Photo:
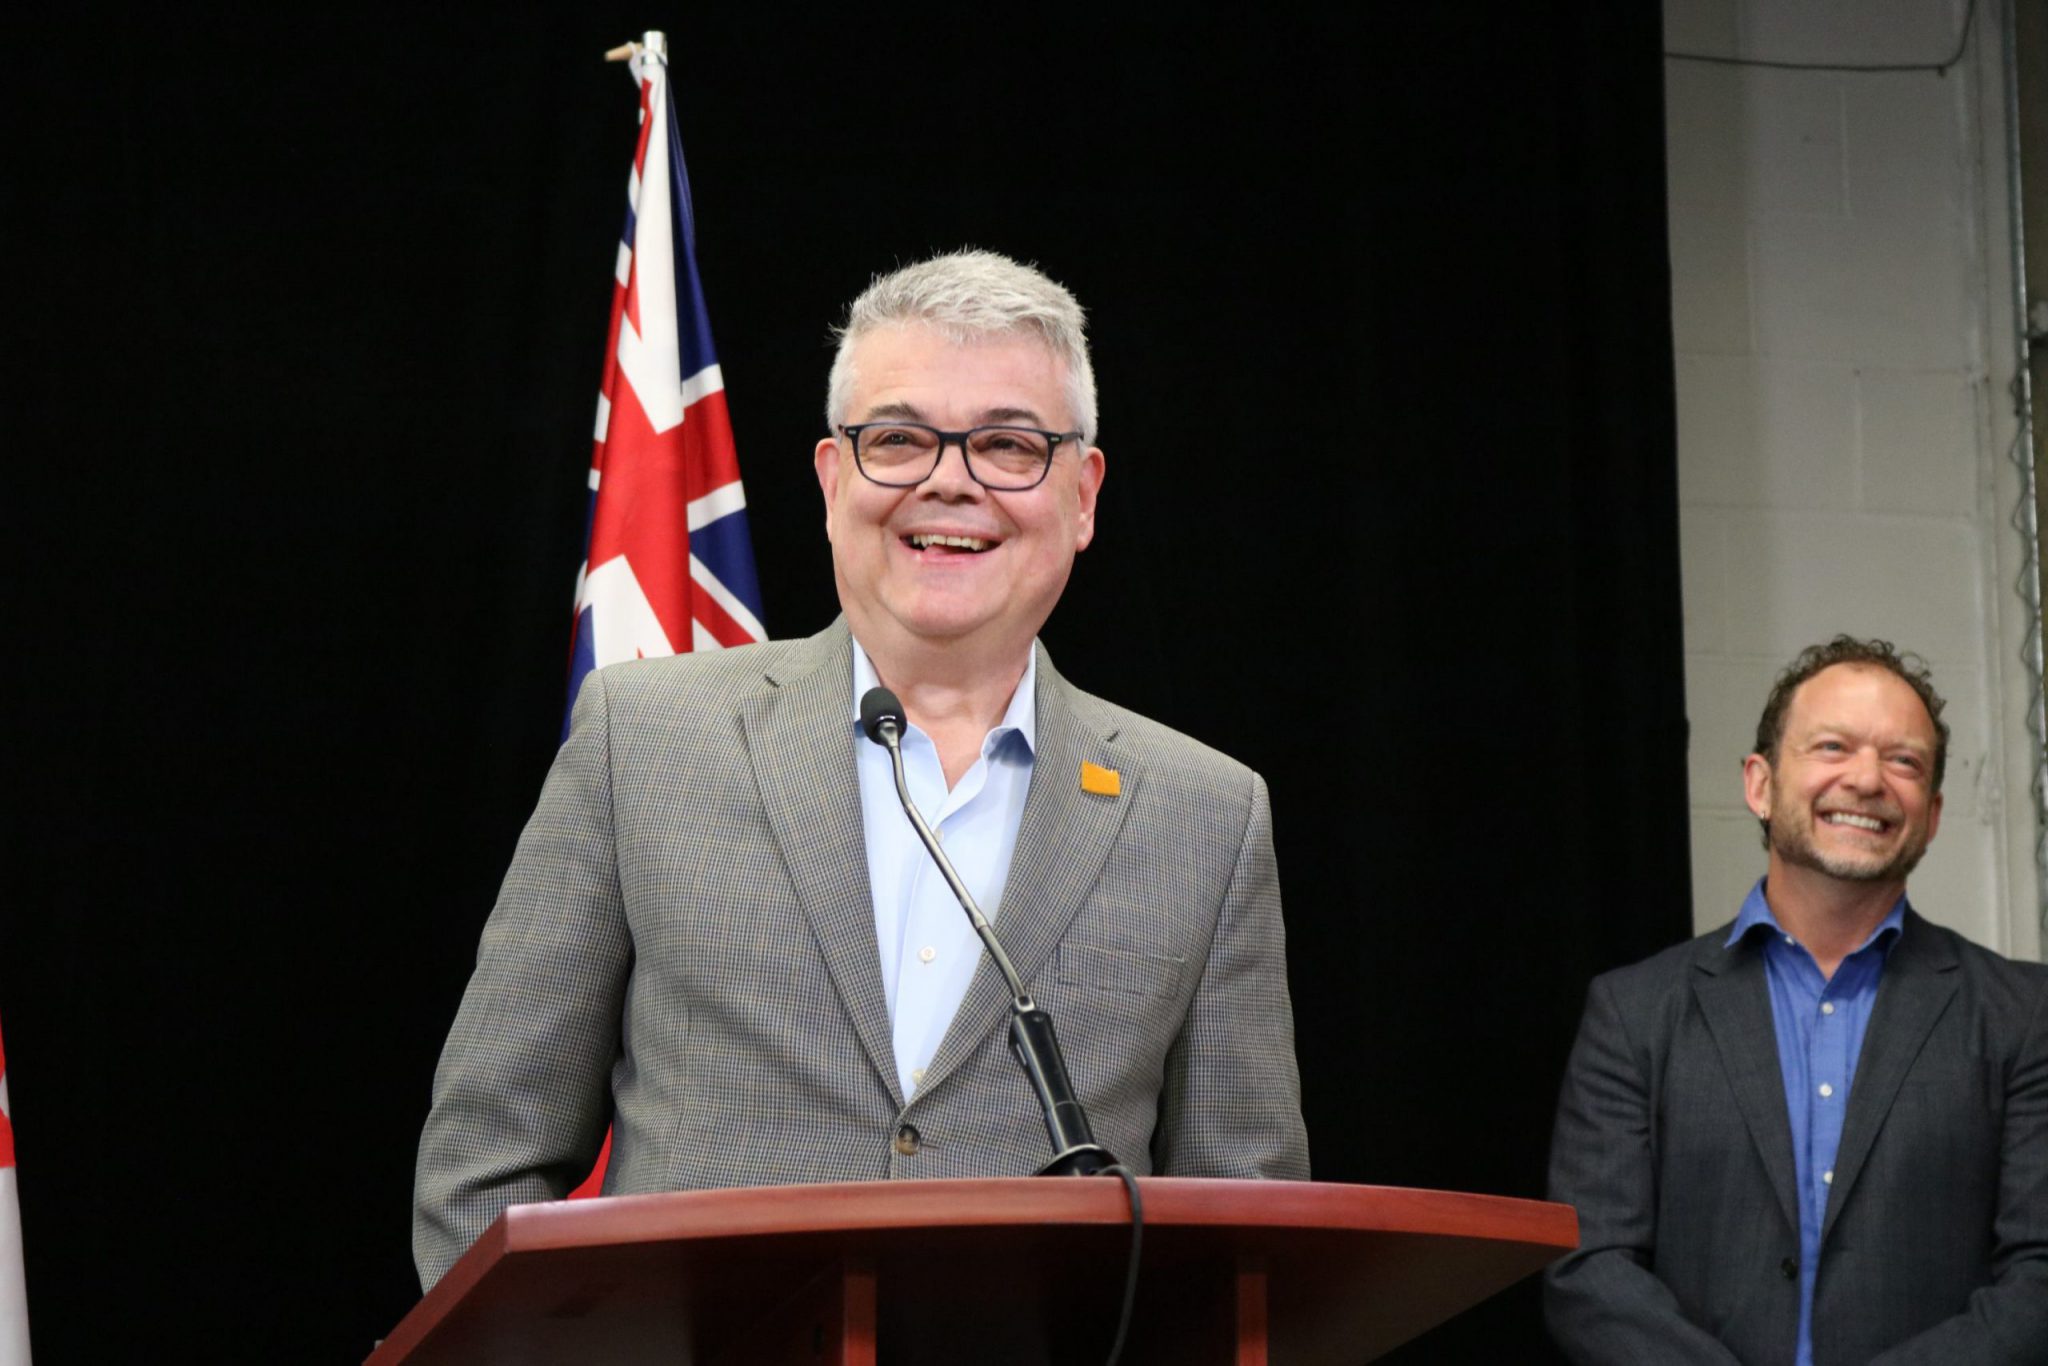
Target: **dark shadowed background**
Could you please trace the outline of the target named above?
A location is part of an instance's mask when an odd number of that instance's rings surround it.
[[[6,21],[5,402],[15,715],[0,986],[38,1360],[146,1360],[181,1342],[220,1359],[354,1361],[414,1302],[408,1189],[431,1072],[498,882],[557,740],[591,425],[636,107],[629,79],[598,56],[648,26],[668,29],[707,295],[737,435],[770,630],[809,634],[835,610],[809,447],[821,432],[828,322],[877,269],[967,243],[1038,260],[1092,309],[1109,466],[1100,531],[1045,637],[1069,678],[1241,756],[1272,782],[1308,1120],[1318,1178],[1540,1196],[1551,1103],[1588,976],[1684,936],[1689,925],[1673,420],[1656,6],[1408,6],[1341,19],[1004,11],[833,13],[652,4],[281,19],[168,8]],[[1524,1285],[1402,1353],[1410,1361],[1544,1360],[1534,1287]]]

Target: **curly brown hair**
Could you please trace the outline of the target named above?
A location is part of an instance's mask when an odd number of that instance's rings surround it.
[[[1826,643],[1808,646],[1780,673],[1767,700],[1757,726],[1754,751],[1775,768],[1791,699],[1800,685],[1827,668],[1844,663],[1886,669],[1910,686],[1925,706],[1935,730],[1935,747],[1931,777],[1933,793],[1941,791],[1951,730],[1941,718],[1945,703],[1932,684],[1927,662],[1915,653],[1898,651],[1892,643],[1878,639],[1861,639],[1842,633]]]

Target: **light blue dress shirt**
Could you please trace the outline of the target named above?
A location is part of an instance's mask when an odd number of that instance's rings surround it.
[[[1850,1092],[1886,958],[1903,927],[1904,895],[1860,947],[1843,960],[1831,978],[1824,978],[1811,953],[1780,928],[1765,899],[1765,882],[1760,879],[1747,896],[1726,944],[1753,936],[1761,941],[1792,1140],[1800,1220],[1800,1310],[1795,1366],[1813,1366],[1811,1323],[1821,1234]]]
[[[855,748],[881,976],[893,1030],[893,1046],[902,1096],[914,1095],[967,991],[985,948],[902,809],[887,750],[859,733]],[[910,795],[986,918],[999,929],[999,903],[1014,851],[1034,764],[1036,649],[1001,721],[984,739],[980,756],[949,792],[933,741],[913,724],[900,742]],[[853,723],[858,730],[859,699],[880,681],[868,656],[856,640],[853,653]]]

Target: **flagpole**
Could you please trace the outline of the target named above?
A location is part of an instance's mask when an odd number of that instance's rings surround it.
[[[605,61],[610,62],[629,61],[646,51],[665,64],[667,59],[665,35],[662,31],[650,30],[638,41],[629,41],[605,52]]]

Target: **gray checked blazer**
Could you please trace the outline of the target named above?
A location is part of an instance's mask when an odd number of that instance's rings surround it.
[[[913,1100],[899,1094],[875,936],[853,744],[851,639],[842,620],[812,639],[613,666],[592,675],[482,936],[477,965],[440,1060],[418,1160],[413,1245],[423,1284],[431,1286],[507,1204],[560,1197],[591,1165],[610,1120],[614,1136],[606,1193],[828,1181],[1030,1174],[1050,1156],[1040,1110],[1007,1046],[1008,990],[984,961]],[[1302,1179],[1308,1174],[1266,786],[1252,771],[1178,734],[1069,686],[1039,648],[1035,770],[995,928],[1036,1000],[1052,1014],[1097,1138],[1137,1172]],[[1082,791],[1082,761],[1118,771],[1118,795]]]
[[[1549,1268],[1544,1293],[1552,1336],[1580,1363],[1791,1363],[1798,1333],[1799,1245],[1794,1158],[1762,953],[1752,941],[1725,948],[1729,926],[1593,981],[1559,1105],[1550,1166],[1550,1197],[1579,1208],[1582,1247]],[[2048,966],[2010,962],[1909,911],[1885,968],[1853,1081],[1823,1228],[1812,1328],[1815,1366],[2016,1366],[2048,1363]]]

